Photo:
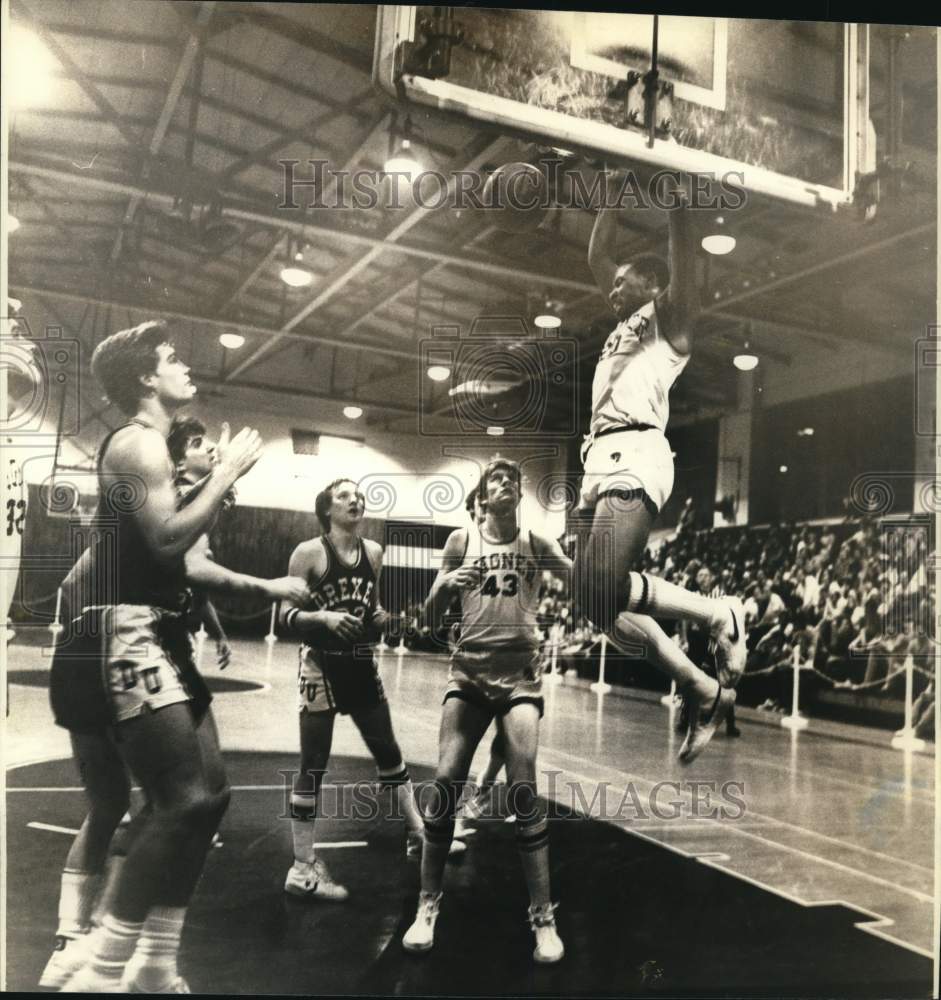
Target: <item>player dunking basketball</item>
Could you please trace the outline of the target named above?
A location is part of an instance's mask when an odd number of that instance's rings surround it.
[[[690,705],[690,729],[678,756],[689,763],[703,750],[735,701],[734,688],[745,666],[744,612],[739,601],[729,598],[715,600],[632,570],[645,548],[653,522],[671,493],[674,473],[670,446],[664,434],[669,414],[668,393],[689,360],[699,308],[693,224],[685,193],[672,180],[667,187],[676,194],[677,206],[669,211],[669,266],[651,254],[619,264],[616,252],[617,208],[602,208],[596,219],[589,246],[588,264],[619,322],[604,344],[594,375],[590,427],[582,451],[584,470],[580,508],[591,529],[585,546],[581,544],[575,573],[582,607],[596,625],[623,645],[643,647],[645,656],[675,681]],[[664,633],[653,617],[688,619],[711,631],[719,670],[718,682],[696,667]]]
[[[482,523],[452,533],[445,544],[442,566],[425,605],[434,628],[456,593],[461,595],[462,629],[452,656],[440,727],[439,758],[432,797],[425,814],[425,851],[422,859],[421,890],[416,918],[403,937],[404,949],[420,953],[432,948],[440,903],[445,862],[454,832],[456,806],[479,741],[494,717],[504,740],[510,807],[517,816],[516,837],[531,902],[529,916],[536,938],[535,960],[548,963],[560,960],[565,952],[556,930],[549,880],[547,819],[536,796],[536,757],[540,716],[543,711],[539,646],[535,632],[539,588],[544,568],[568,576],[572,566],[557,543],[520,528],[517,513],[521,498],[520,468],[510,460],[496,459],[484,469],[477,490],[487,513]]]

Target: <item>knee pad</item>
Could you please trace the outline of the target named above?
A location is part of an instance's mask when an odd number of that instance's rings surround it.
[[[292,819],[305,822],[311,821],[316,817],[317,803],[317,797],[315,793],[300,793],[296,792],[291,795],[290,803]]]

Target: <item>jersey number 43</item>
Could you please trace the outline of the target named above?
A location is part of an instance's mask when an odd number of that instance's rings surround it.
[[[481,594],[489,597],[506,596],[510,597],[515,596],[518,592],[518,576],[514,573],[502,574],[502,582],[498,584],[497,574],[492,574],[487,577],[481,588]]]

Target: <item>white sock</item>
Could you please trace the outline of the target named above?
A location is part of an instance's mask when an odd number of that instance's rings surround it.
[[[109,912],[115,897],[117,886],[123,866],[126,861],[126,855],[116,854],[109,857],[106,863],[105,871],[102,877],[102,886],[97,905],[92,913],[91,920],[93,926],[100,926],[104,915]]]
[[[121,921],[111,914],[106,914],[100,926],[94,933],[89,965],[93,973],[102,977],[119,980],[127,963],[133,954],[143,928],[143,923]]]
[[[424,826],[423,820],[418,810],[415,798],[413,783],[410,779],[408,781],[396,787],[395,792],[398,806],[404,816],[408,832],[412,834],[423,834]]]
[[[58,912],[57,936],[76,937],[89,931],[91,924],[91,915],[101,886],[102,878],[100,873],[90,873],[66,869],[62,872]]]
[[[648,616],[628,612],[619,615],[610,634],[613,643],[631,656],[643,655],[656,667],[676,682],[679,691],[693,691],[698,698],[715,697],[717,682],[694,664],[665,633],[658,623]]]
[[[291,804],[293,816],[291,821],[292,829],[294,857],[295,863],[301,865],[311,865],[315,859],[315,847],[314,843],[317,797],[314,792],[294,792],[291,797]]]
[[[134,967],[134,986],[147,991],[155,991],[176,981],[179,976],[177,962],[182,931],[186,913],[186,907],[167,907],[160,906],[151,908],[146,919],[132,960]]]
[[[651,575],[631,571],[629,596],[627,610],[658,618],[690,620],[706,628],[712,628],[726,621],[728,614],[726,607],[717,599],[709,598]]]

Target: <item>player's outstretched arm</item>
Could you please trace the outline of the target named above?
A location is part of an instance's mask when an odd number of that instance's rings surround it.
[[[596,217],[590,239],[588,251],[588,263],[600,292],[610,306],[609,296],[613,288],[617,267],[616,254],[617,250],[618,208],[602,206]]]
[[[570,590],[573,561],[565,554],[557,540],[548,538],[533,532],[532,534],[534,553],[536,554],[540,570],[547,570],[564,581]]]
[[[187,553],[185,559],[187,577],[189,581],[205,589],[228,594],[257,596],[272,600],[291,600],[302,606],[309,598],[309,592],[303,578],[292,576],[270,579],[259,578],[232,570],[217,563],[212,556],[207,538],[204,534]]]
[[[676,205],[669,210],[669,238],[668,261],[670,277],[669,284],[658,300],[658,313],[662,334],[679,353],[688,354],[692,348],[692,335],[700,310],[700,298],[697,279],[697,247],[694,221],[687,193],[678,181],[670,179],[665,193]]]

